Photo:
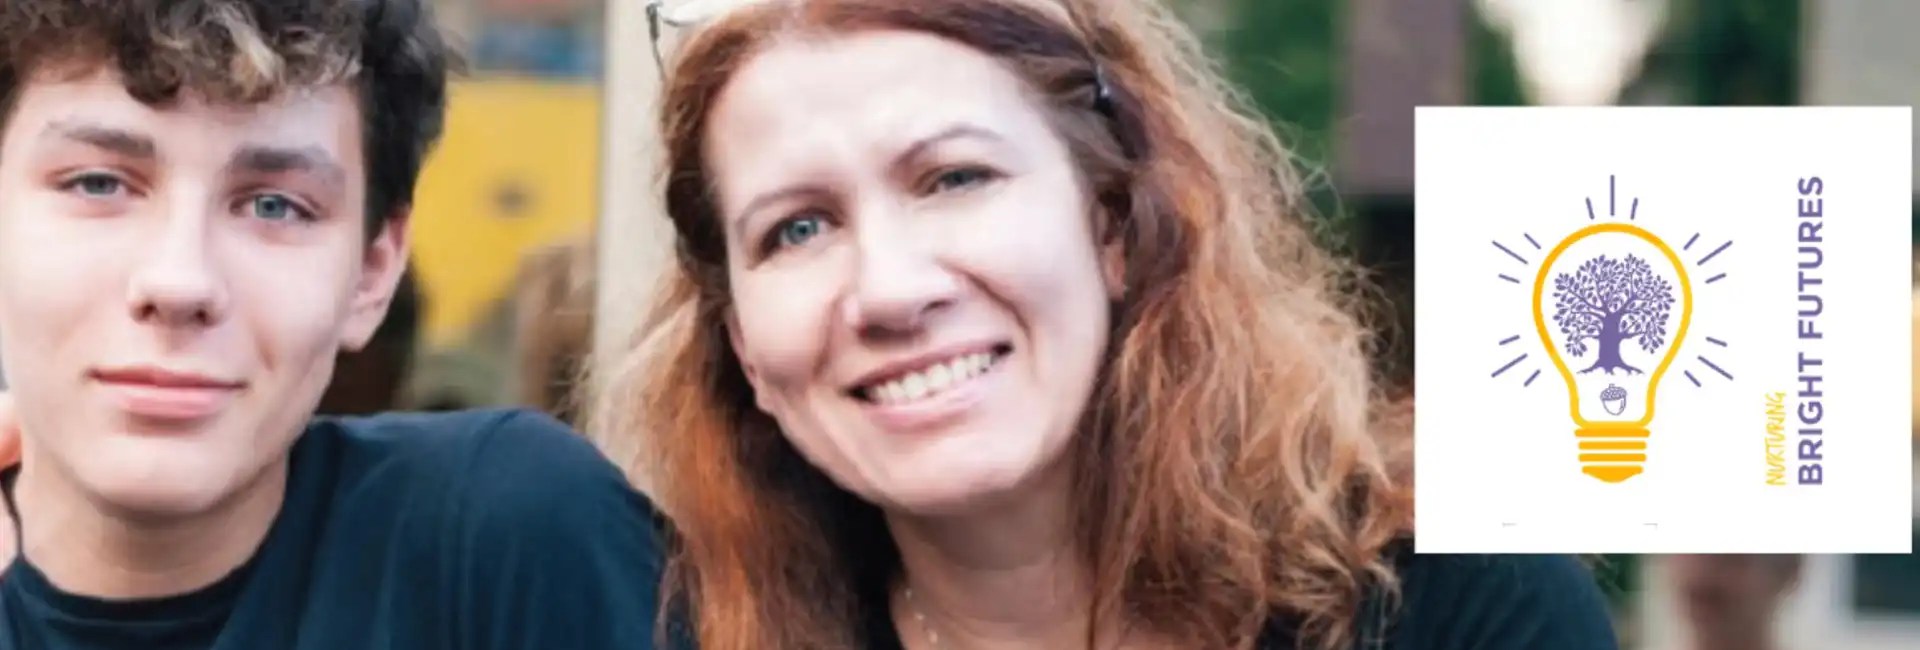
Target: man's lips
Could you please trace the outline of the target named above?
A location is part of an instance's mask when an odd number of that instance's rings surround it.
[[[224,378],[208,373],[180,370],[174,370],[152,366],[132,366],[97,369],[90,373],[94,379],[103,383],[176,389],[208,389],[235,390],[244,387],[244,382]]]
[[[90,373],[92,378],[108,389],[111,398],[123,412],[144,420],[180,423],[204,420],[220,413],[245,386],[244,382],[225,379],[214,375],[146,366],[103,369]]]

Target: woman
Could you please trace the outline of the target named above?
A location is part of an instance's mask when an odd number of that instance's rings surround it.
[[[1603,603],[1585,569],[1570,557],[1421,557],[1410,554],[1410,490],[1402,448],[1375,430],[1363,331],[1350,312],[1339,265],[1315,246],[1285,152],[1215,76],[1186,32],[1153,3],[1070,0],[1071,8],[1020,0],[767,0],[707,21],[682,44],[663,89],[668,210],[678,234],[678,264],[630,359],[610,377],[599,415],[613,431],[652,431],[637,469],[674,523],[666,597],[702,650],[781,648],[1339,648],[1567,650],[1616,647]]]

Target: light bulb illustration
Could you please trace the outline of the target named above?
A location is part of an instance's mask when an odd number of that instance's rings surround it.
[[[1535,327],[1552,363],[1566,383],[1583,473],[1606,483],[1620,483],[1644,472],[1659,385],[1686,337],[1693,306],[1692,288],[1684,265],[1673,249],[1649,231],[1627,223],[1601,223],[1580,229],[1563,239],[1541,263],[1534,282],[1532,307]]]

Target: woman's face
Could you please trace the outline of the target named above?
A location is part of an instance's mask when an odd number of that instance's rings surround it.
[[[728,323],[738,358],[754,386],[759,407],[774,417],[795,446],[839,485],[881,506],[921,514],[952,513],[1019,494],[1054,472],[1086,405],[1107,344],[1110,300],[1117,294],[1118,252],[1096,246],[1092,211],[1068,151],[1021,80],[990,58],[957,43],[919,34],[880,31],[827,40],[789,40],[755,57],[731,81],[710,118],[706,155],[716,183],[727,245],[734,308]]]

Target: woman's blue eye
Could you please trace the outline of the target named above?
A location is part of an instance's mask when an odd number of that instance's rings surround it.
[[[935,192],[940,192],[964,189],[991,180],[992,176],[987,170],[976,168],[960,168],[944,172],[935,177],[931,189]]]
[[[817,217],[802,217],[787,221],[780,225],[777,235],[780,246],[785,247],[800,246],[821,233],[824,227],[822,220]]]
[[[253,215],[266,220],[275,221],[301,217],[300,208],[291,201],[283,197],[275,195],[260,195],[249,200],[248,206]]]

